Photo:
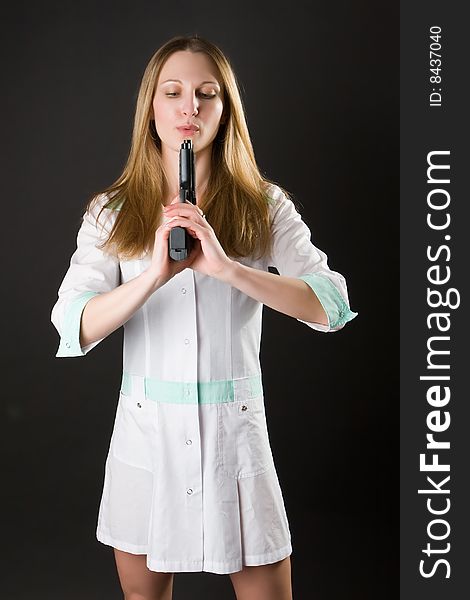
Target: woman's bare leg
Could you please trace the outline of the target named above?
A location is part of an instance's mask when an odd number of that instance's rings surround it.
[[[272,564],[257,566],[246,566],[240,571],[235,573],[231,573],[230,576],[237,600],[292,600],[291,567],[290,557]]]
[[[146,555],[136,555],[119,550],[114,548],[115,559],[119,577],[125,600],[172,600],[173,578],[174,573],[167,573],[150,571],[146,565]]]

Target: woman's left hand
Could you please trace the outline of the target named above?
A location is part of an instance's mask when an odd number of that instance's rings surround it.
[[[171,203],[163,207],[163,212],[167,220],[166,226],[172,228],[176,226],[185,227],[193,238],[194,242],[190,257],[195,256],[188,266],[194,270],[209,276],[221,279],[223,275],[233,262],[226,254],[221,245],[213,229],[203,215],[202,211],[198,206],[188,202],[182,203],[177,196]]]

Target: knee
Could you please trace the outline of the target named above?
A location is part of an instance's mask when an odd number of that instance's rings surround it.
[[[136,555],[115,549],[116,564],[121,585],[124,596],[124,600],[171,600],[172,596],[173,577],[174,573],[157,572],[151,571],[146,567],[146,555]]]
[[[130,592],[124,593],[124,600],[171,600],[172,596],[171,580],[166,588],[167,589],[161,589],[158,591],[153,591],[148,593],[144,592]]]

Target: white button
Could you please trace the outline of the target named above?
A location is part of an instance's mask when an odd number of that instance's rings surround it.
[[[187,488],[187,494],[190,495],[194,492],[193,491],[190,487],[188,490]]]
[[[67,343],[65,344],[67,348],[70,348],[70,343],[69,342],[65,342]]]
[[[191,395],[191,390],[188,388],[186,391],[186,395],[189,395],[187,396]]]
[[[186,288],[182,287],[184,288],[181,288],[181,293],[184,294],[186,293]]]
[[[137,407],[141,408],[141,403],[139,402],[137,402]]]
[[[187,337],[184,341],[184,342],[187,346],[189,344],[189,340]]]
[[[190,439],[186,440],[186,444],[189,445],[193,444],[192,443],[192,441],[193,440]]]

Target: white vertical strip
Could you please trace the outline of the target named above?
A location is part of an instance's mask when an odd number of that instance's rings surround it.
[[[146,378],[150,376],[150,337],[148,315],[148,305],[146,301],[142,307],[143,316],[144,324],[144,333],[145,355],[145,376]],[[136,276],[140,275],[144,270],[144,265],[143,261],[135,261],[135,270]]]

